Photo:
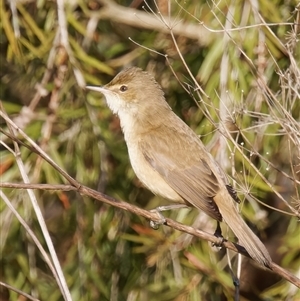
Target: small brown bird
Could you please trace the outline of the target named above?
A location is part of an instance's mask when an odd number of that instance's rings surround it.
[[[224,173],[197,136],[172,110],[166,101],[162,89],[153,76],[139,68],[131,67],[121,72],[109,83],[103,87],[86,86],[88,89],[103,93],[112,112],[118,115],[128,149],[131,164],[137,176],[146,187],[154,193],[178,203],[184,203],[202,210],[207,214],[218,221],[224,220],[232,230],[252,258],[262,265],[269,266],[272,260],[265,246],[246,224],[235,207],[234,200],[239,201],[234,190],[229,184]]]

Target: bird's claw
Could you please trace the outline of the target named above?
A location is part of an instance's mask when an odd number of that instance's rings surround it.
[[[164,216],[162,215],[161,210],[162,212],[161,207],[158,207],[154,209],[149,212],[156,212],[160,219],[157,221],[150,220],[150,227],[155,230],[158,230],[160,225],[162,225],[166,223],[166,220]]]
[[[218,221],[217,226],[217,227],[215,231],[214,236],[216,236],[219,240],[219,241],[212,243],[212,247],[213,246],[221,248],[223,247],[223,243],[226,241],[222,235],[221,226],[220,228],[220,224]]]
[[[215,247],[221,248],[223,247],[223,243],[226,241],[223,236],[215,236],[217,237],[219,241],[215,242],[212,243],[212,246]]]

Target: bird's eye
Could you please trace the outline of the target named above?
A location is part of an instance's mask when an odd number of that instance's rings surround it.
[[[123,92],[127,91],[128,87],[126,85],[122,85],[120,88],[120,91]]]

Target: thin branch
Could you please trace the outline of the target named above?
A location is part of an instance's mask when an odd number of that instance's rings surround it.
[[[91,17],[96,17],[100,20],[109,20],[117,23],[129,25],[135,27],[153,30],[164,33],[168,34],[169,30],[161,20],[157,18],[157,16],[138,10],[131,8],[125,7],[117,4],[112,1],[106,0],[100,0],[99,2],[104,5],[99,11],[88,12],[87,14]],[[196,24],[185,22],[179,22],[173,18],[169,17],[169,24],[177,24],[172,29],[174,34],[198,41],[199,45],[206,46],[212,41],[213,37],[217,38],[214,33],[213,35],[200,24]]]
[[[70,189],[69,185],[28,184],[4,183],[0,183],[0,187],[5,188],[9,188],[11,187],[19,189],[43,189],[44,187],[49,190],[77,190],[82,195],[87,196],[117,208],[127,211],[155,222],[160,222],[161,216],[155,212],[151,212],[133,205],[127,202],[118,200],[102,193],[94,190],[77,182],[75,189]],[[220,238],[201,230],[183,224],[175,221],[169,218],[165,218],[165,225],[176,230],[195,236],[208,241],[215,245],[220,244]],[[299,279],[288,271],[279,266],[273,262],[270,265],[269,269],[300,288],[300,279]],[[233,251],[241,254],[249,258],[251,258],[244,248],[238,244],[225,240],[222,244],[222,246]],[[258,267],[262,268],[264,267],[260,266]]]
[[[33,301],[40,301],[40,299],[37,299],[26,293],[16,288],[5,283],[1,281],[0,282],[0,286],[6,287],[6,288],[15,292],[18,294],[19,294]]]
[[[55,278],[63,296],[66,301],[73,301],[69,290],[60,264],[49,232],[40,207],[39,206],[35,195],[31,189],[27,189],[27,192],[36,215],[38,221],[40,226],[52,259],[55,269],[55,273],[52,274]],[[30,182],[28,175],[27,175],[25,167],[20,157],[21,152],[20,151],[19,146],[16,140],[13,140],[14,148],[15,149],[14,153],[19,170],[21,175],[24,182],[29,184]],[[14,135],[18,131],[18,127],[13,123],[11,121],[5,113],[1,103],[0,104],[1,114],[8,118],[7,121],[10,120],[7,123],[10,133],[10,135]],[[42,150],[41,148],[38,149]]]
[[[55,277],[57,277],[57,274],[54,266],[53,265],[51,260],[37,237],[26,222],[14,207],[11,203],[7,197],[3,192],[4,191],[0,191],[0,196],[5,203],[15,216],[31,238],[39,250],[48,266]],[[25,185],[24,189],[33,189],[28,187],[29,186],[32,184],[22,184]],[[27,187],[28,188],[25,188],[26,185]]]

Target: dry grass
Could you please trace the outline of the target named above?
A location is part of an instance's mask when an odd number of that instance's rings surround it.
[[[142,188],[130,168],[126,149],[118,121],[109,111],[103,101],[84,91],[85,83],[102,85],[108,82],[117,71],[128,65],[137,65],[152,72],[163,87],[170,105],[198,134],[228,174],[243,201],[240,210],[267,246],[274,261],[299,277],[300,232],[298,222],[300,214],[300,58],[299,35],[300,13],[296,1],[263,2],[247,1],[194,2],[159,1],[138,6],[104,1],[1,1],[1,87],[0,91],[1,109],[26,135],[21,135],[13,126],[1,119],[1,129],[11,134],[10,138],[1,134],[0,165],[1,183],[67,185],[72,177],[87,186],[146,209],[155,208],[162,201]],[[21,190],[16,188],[1,188],[0,219],[0,281],[13,287],[2,288],[3,300],[19,300],[20,292],[14,292],[13,288],[30,295],[33,300],[177,300],[231,300],[234,295],[233,279],[239,275],[241,300],[296,300],[300,295],[295,286],[257,269],[244,257],[232,258],[232,276],[228,268],[229,260],[235,253],[218,252],[205,241],[167,227],[155,231],[150,228],[142,210],[135,215],[84,196],[74,190]],[[182,223],[213,233],[215,223],[197,211],[184,209],[165,215]],[[34,142],[63,170],[56,169],[29,148],[22,146]],[[235,239],[228,231],[229,240]],[[19,138],[18,144],[11,137]]]

